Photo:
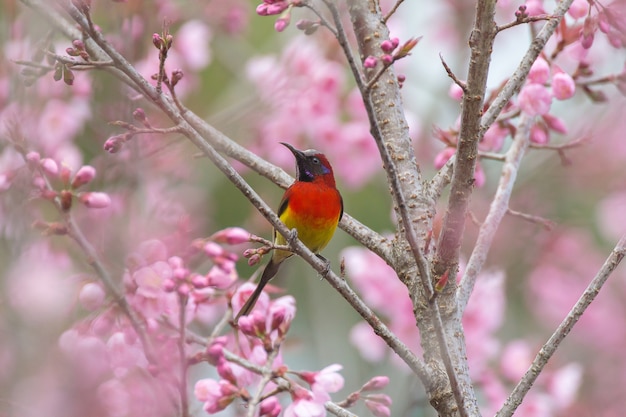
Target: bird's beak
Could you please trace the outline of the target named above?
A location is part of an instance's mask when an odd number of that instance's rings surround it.
[[[283,142],[278,142],[288,148],[293,154],[296,158],[298,160],[300,160],[305,159],[305,155],[304,152],[295,148],[291,145],[287,143]]]

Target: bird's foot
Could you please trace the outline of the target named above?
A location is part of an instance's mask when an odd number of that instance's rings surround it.
[[[298,233],[296,228],[292,228],[294,229],[291,229],[287,237],[288,243],[291,245],[293,245],[296,241],[298,237]]]
[[[323,271],[320,274],[320,279],[322,279],[327,276],[331,269],[331,265],[330,261],[323,256],[319,254],[316,254],[317,257],[325,263],[325,267]]]

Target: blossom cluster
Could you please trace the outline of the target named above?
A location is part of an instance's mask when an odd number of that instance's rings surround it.
[[[280,57],[271,56],[257,57],[250,60],[247,69],[248,76],[266,107],[258,124],[258,139],[249,146],[255,152],[265,156],[273,163],[286,167],[294,164],[288,152],[276,151],[276,137],[302,148],[313,147],[322,151],[332,150],[333,154],[342,156],[341,163],[334,164],[334,172],[343,186],[355,189],[363,186],[380,170],[381,162],[377,147],[371,136],[369,123],[360,93],[355,89],[349,90],[344,70],[339,62],[327,57],[316,40],[301,36],[294,39],[286,47]]]
[[[502,271],[495,270],[482,273],[478,278],[475,289],[463,315],[463,324],[469,364],[472,379],[483,393],[486,401],[482,406],[485,415],[493,414],[500,408],[507,396],[507,387],[517,382],[528,368],[533,358],[534,345],[526,340],[513,340],[503,345],[496,334],[502,327],[505,315],[506,301],[504,289],[505,277]],[[345,261],[347,275],[359,291],[366,302],[384,316],[391,330],[415,352],[420,352],[419,332],[415,325],[413,310],[406,286],[398,279],[394,271],[381,259],[371,252],[361,248],[346,248],[342,253]],[[571,363],[546,372],[547,381],[537,384],[523,405],[524,411],[539,407],[547,415],[557,414],[571,406],[581,383],[582,369],[577,363]],[[363,358],[371,362],[381,362],[389,351],[384,342],[374,334],[371,328],[363,321],[353,327],[350,336],[352,343],[359,351]],[[402,369],[406,369],[406,365],[395,356],[391,359]],[[459,280],[464,272],[462,267],[457,276]]]
[[[569,9],[566,17],[555,33],[556,42],[548,45],[553,50],[545,49],[531,67],[525,82],[515,99],[506,104],[501,117],[484,134],[478,148],[484,152],[501,152],[506,139],[516,131],[515,120],[521,113],[536,120],[531,128],[530,139],[531,143],[539,145],[548,144],[555,134],[564,135],[568,133],[568,122],[552,113],[554,101],[565,101],[573,99],[578,89],[594,102],[605,101],[607,96],[600,90],[596,89],[592,78],[597,74],[593,66],[601,67],[590,52],[594,42],[595,34],[599,31],[605,34],[613,48],[621,48],[625,46],[621,34],[626,26],[626,22],[615,5],[605,7],[596,2],[592,4],[586,0],[576,0]],[[435,156],[434,162],[435,168],[440,169],[455,152],[461,120],[457,120],[455,127],[445,130],[436,129],[436,137],[447,146]],[[519,7],[515,14],[518,19],[548,15],[541,0],[532,0]],[[463,88],[457,83],[452,83],[449,93],[454,100],[461,101],[463,97]],[[485,174],[479,161],[476,167],[475,177],[476,185],[480,187],[485,183]],[[606,77],[614,82],[620,90],[623,89],[624,72]],[[485,107],[488,108],[504,84],[502,84],[489,94]],[[599,49],[607,49],[602,45],[597,45]]]

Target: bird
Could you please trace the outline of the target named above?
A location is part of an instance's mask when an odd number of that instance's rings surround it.
[[[325,260],[319,253],[329,243],[343,215],[344,206],[342,197],[337,188],[332,167],[325,155],[315,149],[299,150],[287,143],[279,142],[290,150],[296,160],[296,180],[285,192],[282,198],[277,212],[278,216],[289,230],[296,229],[298,239],[321,259]],[[277,273],[281,264],[294,253],[288,251],[275,249],[270,260],[264,270],[257,287],[242,307],[233,321],[237,323],[241,316],[249,314],[265,286]],[[286,245],[287,241],[281,234],[273,230],[274,245]]]

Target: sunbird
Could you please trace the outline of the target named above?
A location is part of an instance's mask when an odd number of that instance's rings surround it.
[[[326,156],[318,151],[311,149],[303,151],[297,149],[287,143],[279,142],[292,152],[296,160],[296,180],[284,193],[277,213],[280,219],[290,230],[295,229],[299,240],[314,253],[318,254],[330,241],[343,214],[343,199],[336,187],[333,170]],[[282,262],[294,254],[290,251],[282,250],[274,250],[271,258],[264,270],[256,289],[245,303],[235,318],[235,324],[242,315],[247,315],[252,309],[266,284],[275,276]],[[273,236],[275,245],[287,245],[286,239],[274,229]]]

